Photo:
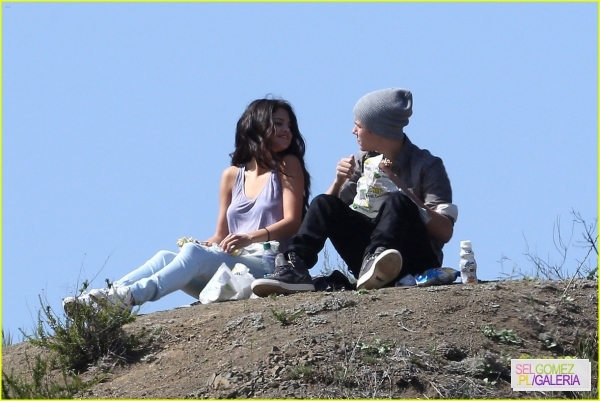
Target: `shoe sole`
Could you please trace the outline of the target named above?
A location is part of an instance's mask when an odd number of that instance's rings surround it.
[[[291,284],[272,279],[257,279],[252,282],[251,287],[254,294],[260,297],[266,297],[272,294],[280,295],[281,294],[291,294],[299,292],[315,291],[315,288],[313,284]]]
[[[402,265],[402,256],[397,250],[389,249],[380,254],[375,260],[370,270],[361,277],[357,283],[357,290],[364,289],[368,290],[381,288],[388,284],[398,277],[401,271]]]

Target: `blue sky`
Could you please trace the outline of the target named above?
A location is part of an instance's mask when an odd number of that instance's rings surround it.
[[[553,231],[558,218],[568,240],[572,208],[591,223],[597,218],[598,126],[598,7],[596,3],[275,3],[2,3],[2,325],[6,332],[32,331],[39,307],[38,294],[58,311],[62,297],[73,294],[79,282],[96,277],[93,286],[104,286],[104,278],[117,279],[163,249],[176,250],[176,240],[184,235],[204,239],[214,234],[220,172],[228,166],[236,121],[250,101],[271,94],[291,101],[307,144],[306,162],[313,179],[312,195],[324,192],[333,180],[337,161],[358,151],[352,128],[354,103],[367,92],[388,87],[406,87],[414,93],[414,112],[406,131],[413,142],[444,159],[460,213],[453,238],[445,247],[445,266],[458,268],[459,240],[471,239],[478,264],[478,277],[485,279],[503,278],[516,266],[526,273],[533,267],[524,254],[528,250],[551,262],[559,259],[553,244]],[[194,302],[186,294],[174,294],[141,307],[141,314]],[[576,245],[581,232],[575,231],[567,263],[572,270],[583,257]],[[500,264],[503,255],[512,260]]]

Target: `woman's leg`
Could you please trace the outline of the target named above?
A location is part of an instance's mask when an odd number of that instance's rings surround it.
[[[177,255],[178,254],[170,251],[163,250],[158,252],[141,266],[113,283],[116,286],[128,286],[144,278],[148,278],[159,271],[172,262]]]
[[[231,269],[238,263],[242,263],[247,266],[253,275],[259,275],[262,271],[260,258],[256,257],[232,256],[215,247],[208,247],[190,243],[186,243],[169,264],[150,276],[137,281],[129,286],[136,305],[140,305],[148,301],[155,301],[177,290],[183,290],[192,297],[198,299],[199,294],[218,269],[220,265],[224,263]]]

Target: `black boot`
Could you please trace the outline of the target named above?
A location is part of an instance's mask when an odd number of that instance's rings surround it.
[[[314,291],[315,289],[306,263],[299,258],[294,252],[288,252],[287,256],[281,253],[276,256],[275,263],[275,268],[273,273],[264,278],[257,279],[253,281],[251,286],[254,293],[260,297],[265,297],[271,294],[288,294],[305,291]]]

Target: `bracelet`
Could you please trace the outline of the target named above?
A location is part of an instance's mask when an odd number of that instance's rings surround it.
[[[268,243],[270,240],[270,234],[269,230],[265,227],[264,226],[265,231],[266,231],[268,236],[267,241]]]

